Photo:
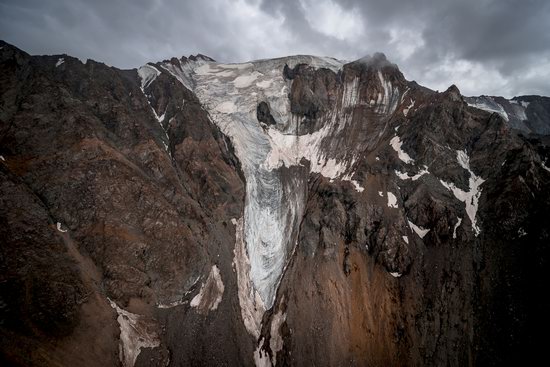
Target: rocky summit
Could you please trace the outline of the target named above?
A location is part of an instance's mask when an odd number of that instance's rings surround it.
[[[82,61],[67,55],[33,56],[0,41],[0,365],[9,366],[497,366],[528,363],[544,356],[549,306],[543,286],[549,270],[550,224],[550,98],[538,96],[500,97],[464,97],[455,85],[440,93],[407,80],[397,66],[380,53],[347,63],[329,57],[295,56],[225,65],[203,55],[153,62],[132,70],[121,70],[92,60]]]

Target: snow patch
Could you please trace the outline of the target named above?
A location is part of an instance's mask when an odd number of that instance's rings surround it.
[[[391,274],[394,278],[398,278],[402,276],[402,274],[398,272],[390,272],[390,276]]]
[[[381,197],[383,197],[383,192],[382,191],[378,191],[378,195]]]
[[[157,68],[151,65],[147,64],[142,66],[137,71],[141,81],[141,89],[145,94],[145,90],[161,73]]]
[[[357,105],[359,101],[359,78],[355,77],[352,82],[348,82],[344,84],[344,89],[342,95],[342,108],[348,108],[353,107]]]
[[[403,241],[407,244],[409,244],[409,241],[408,236],[404,235],[405,236],[402,236]]]
[[[397,200],[396,196],[392,193],[391,192],[387,192],[387,194],[388,204],[387,202],[388,207],[393,208],[398,208]]]
[[[257,367],[272,367],[272,363],[267,352],[262,351],[262,346],[264,342],[264,338],[262,337],[259,342],[259,346],[258,347],[254,352],[253,356],[255,365]]]
[[[167,108],[166,106],[165,112],[161,115],[159,116],[153,107],[150,104],[153,113],[156,119],[161,125],[162,128],[162,123],[164,120],[166,114]],[[164,127],[163,128],[164,130]]]
[[[401,148],[403,143],[402,143],[400,139],[397,135],[390,140],[390,144],[392,147],[397,153],[400,160],[407,164],[413,164],[414,160],[405,152]]]
[[[462,218],[458,217],[457,218],[457,222],[454,227],[453,230],[453,239],[455,239],[457,238],[457,234],[456,233],[458,228],[461,224],[462,222]]]
[[[464,202],[466,206],[466,212],[471,221],[473,230],[476,237],[478,236],[481,231],[477,224],[476,215],[478,208],[478,203],[481,192],[480,186],[486,181],[478,176],[476,176],[470,168],[469,163],[469,158],[466,151],[458,150],[457,153],[457,160],[460,166],[465,169],[470,173],[469,182],[469,191],[464,191],[456,186],[454,183],[448,183],[440,179],[441,184],[446,188],[451,191],[458,200]]]
[[[219,269],[217,265],[213,265],[211,269],[208,277],[205,283],[202,284],[199,292],[192,300],[190,304],[191,307],[197,308],[204,313],[216,310],[222,299],[224,291],[224,285],[222,281]]]
[[[55,66],[56,67],[60,66],[61,65],[65,62],[64,58],[59,58],[56,63]]]
[[[424,166],[417,174],[413,176],[409,176],[407,173],[402,173],[401,171],[395,170],[396,175],[402,180],[406,180],[411,179],[412,181],[416,181],[417,180],[424,175],[429,173],[427,166]]]
[[[415,102],[412,98],[410,101],[411,101],[410,105],[403,109],[403,113],[405,117],[407,116],[410,110],[414,107]]]
[[[422,240],[425,236],[430,230],[431,229],[425,229],[421,227],[416,225],[409,220],[407,219],[409,226]]]
[[[364,187],[361,186],[357,181],[353,180],[349,180],[349,182],[351,182],[357,192],[362,192],[364,191]]]
[[[271,321],[270,334],[270,347],[273,354],[272,359],[272,363],[274,367],[276,364],[276,357],[277,353],[283,349],[283,339],[280,332],[281,325],[286,321],[286,314],[280,309],[273,317]]]
[[[62,226],[60,222],[57,222],[56,227],[57,225],[57,230],[60,232],[65,233],[68,231],[63,229],[62,230]]]
[[[161,309],[167,309],[182,305],[186,302],[182,300],[178,300],[180,301],[176,301],[166,304],[160,304],[162,303],[157,304],[157,307]]]
[[[399,88],[394,88],[390,81],[385,79],[381,71],[379,69],[377,74],[381,85],[383,89],[384,93],[379,93],[377,100],[377,106],[375,111],[380,114],[392,114],[395,110],[399,101]]]
[[[112,308],[115,309],[118,315],[117,320],[120,327],[120,334],[119,357],[124,367],[132,367],[134,364],[142,348],[152,348],[160,346],[160,340],[157,333],[154,330],[155,326],[153,322],[140,315],[131,313],[121,308],[112,300],[108,299]]]
[[[271,149],[264,163],[264,167],[269,170],[276,169],[283,165],[288,167],[301,165],[302,158],[310,161],[310,171],[318,173],[330,179],[334,179],[342,176],[354,162],[340,162],[333,158],[327,158],[321,151],[321,144],[324,138],[330,135],[331,131],[331,126],[327,124],[321,129],[313,133],[300,136],[285,134],[276,129],[269,128],[268,133],[270,140]]]

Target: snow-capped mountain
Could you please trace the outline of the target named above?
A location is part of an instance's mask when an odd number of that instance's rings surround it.
[[[2,357],[9,365],[264,365],[499,365],[536,358],[542,350],[542,331],[537,325],[547,306],[538,284],[548,270],[550,198],[550,99],[546,97],[463,97],[455,85],[440,94],[408,80],[382,53],[349,62],[304,55],[226,65],[203,55],[153,62],[133,70],[121,70],[90,60],[84,63],[67,55],[31,56],[6,43],[0,44],[0,142],[2,267],[0,329]]]

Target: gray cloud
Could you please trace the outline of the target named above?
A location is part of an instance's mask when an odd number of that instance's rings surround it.
[[[32,54],[68,53],[83,59],[90,58],[123,68],[135,67],[145,63],[177,56],[202,53],[221,61],[236,62],[294,54],[317,54],[352,60],[377,51],[383,52],[401,68],[407,78],[432,88],[442,90],[454,83],[467,95],[488,94],[510,96],[524,94],[550,94],[550,2],[543,0],[321,0],[224,0],[202,1],[154,0],[51,0],[0,0],[0,37]]]

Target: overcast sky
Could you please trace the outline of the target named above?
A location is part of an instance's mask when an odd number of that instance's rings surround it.
[[[550,96],[550,0],[263,0],[0,0],[0,38],[32,54],[52,54],[65,53],[84,59],[89,58],[122,68],[133,68],[148,62],[178,56],[202,53],[224,62],[238,62],[296,54],[311,54],[353,60],[375,52],[384,52],[392,62],[397,63],[407,78],[434,89],[443,90],[454,82],[465,95],[491,94],[508,97],[526,94],[541,94]]]

